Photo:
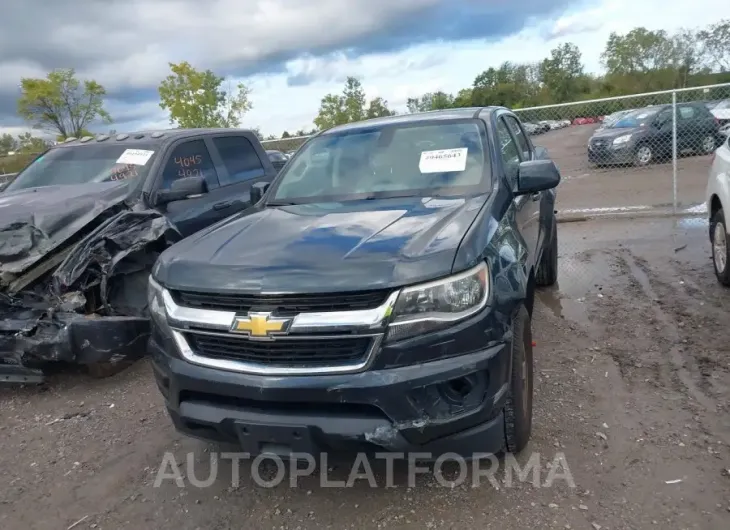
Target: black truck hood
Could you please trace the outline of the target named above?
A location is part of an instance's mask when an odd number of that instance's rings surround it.
[[[469,198],[395,198],[353,202],[271,207],[228,220],[176,244],[161,255],[154,270],[155,278],[169,288],[221,292],[329,292],[386,288],[433,279],[450,273],[458,247],[488,196]]]
[[[124,201],[129,191],[129,184],[124,182],[112,182],[78,185],[51,186],[0,193],[0,286],[3,282],[1,278],[19,274],[33,265],[82,229],[110,208]]]

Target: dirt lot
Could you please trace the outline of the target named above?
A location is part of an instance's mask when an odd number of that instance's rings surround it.
[[[165,453],[170,451],[181,465],[190,451],[197,459],[195,474],[199,480],[207,476],[211,446],[179,436],[170,426],[146,361],[108,380],[91,380],[80,374],[56,374],[44,388],[0,388],[0,474],[0,529],[82,529],[377,528],[610,529],[726,529],[730,520],[730,331],[730,291],[720,289],[713,276],[706,240],[707,226],[698,221],[661,219],[560,224],[561,264],[559,287],[539,293],[534,325],[537,367],[534,436],[522,462],[538,451],[543,467],[563,452],[576,486],[557,480],[552,487],[535,488],[531,481],[495,487],[485,480],[474,489],[470,479],[453,488],[441,486],[433,475],[419,475],[415,488],[409,488],[405,476],[396,474],[395,488],[386,488],[379,468],[377,488],[360,479],[352,488],[321,488],[317,474],[299,480],[298,488],[289,488],[287,480],[271,489],[256,486],[245,463],[238,488],[231,487],[231,465],[221,462],[217,480],[208,488],[193,487],[186,479],[182,489],[169,480],[156,488],[154,482]],[[330,480],[347,480],[350,467],[338,466],[326,472]],[[451,479],[459,469],[447,469]]]
[[[658,163],[642,168],[625,167],[615,168],[597,168],[590,165],[587,159],[587,146],[588,140],[598,125],[575,125],[533,137],[533,142],[546,148],[561,170],[563,181],[560,187],[558,206],[560,210],[579,210],[636,206],[666,206],[673,204],[673,188],[672,163]],[[677,185],[678,202],[683,205],[690,206],[703,202],[711,160],[710,156],[689,156],[679,157]]]

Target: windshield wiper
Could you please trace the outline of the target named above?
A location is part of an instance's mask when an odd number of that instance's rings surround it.
[[[265,206],[290,206],[297,205],[301,204],[299,202],[291,201],[273,201],[266,203]]]

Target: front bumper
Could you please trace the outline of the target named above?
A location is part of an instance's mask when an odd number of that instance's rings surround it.
[[[325,453],[379,452],[428,453],[431,458],[451,451],[468,458],[478,453],[498,453],[504,448],[504,420],[502,411],[509,386],[511,348],[509,342],[501,342],[461,355],[393,368],[377,368],[354,374],[279,377],[238,373],[195,365],[178,357],[171,341],[153,334],[150,347],[156,381],[165,399],[170,416],[179,431],[204,440],[238,444],[248,454],[274,453],[283,456],[299,453],[314,455]]]
[[[146,348],[150,333],[150,324],[148,318],[119,316],[95,318],[74,313],[56,313],[52,319],[42,319],[34,323],[33,333],[23,333],[23,321],[17,321],[19,329],[13,330],[8,326],[0,336],[0,382],[37,382],[42,379],[42,373],[37,369],[47,362],[65,362],[86,365],[104,363],[114,364],[138,359],[146,354]]]
[[[611,144],[604,146],[598,146],[590,145],[587,152],[589,162],[599,165],[619,165],[630,164],[633,160],[633,155],[634,149],[632,144],[625,144],[615,149]]]

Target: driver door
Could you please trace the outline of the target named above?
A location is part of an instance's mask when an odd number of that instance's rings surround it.
[[[203,138],[184,140],[174,146],[156,179],[155,189],[160,190],[169,189],[173,182],[179,178],[193,176],[204,176],[209,192],[199,196],[169,203],[160,207],[161,212],[175,225],[182,235],[186,237],[230,215],[228,208],[230,202],[226,196],[226,191],[221,188],[219,180],[217,167]]]

